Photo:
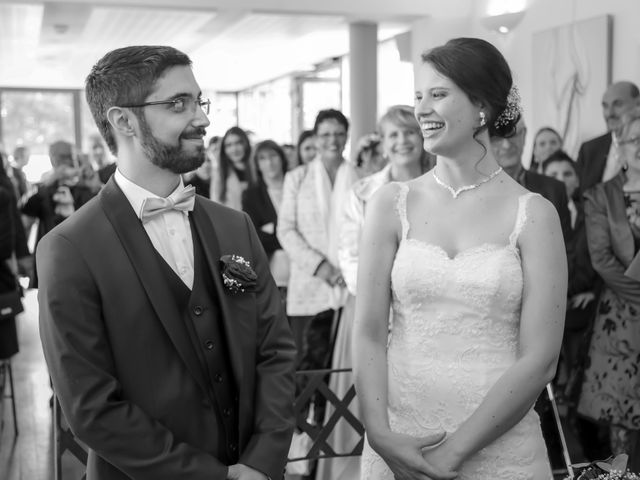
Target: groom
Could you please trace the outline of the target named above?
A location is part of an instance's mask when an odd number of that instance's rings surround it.
[[[267,259],[248,216],[193,195],[193,187],[184,188],[180,174],[197,169],[204,161],[204,138],[209,106],[193,76],[188,56],[170,47],[137,46],[118,49],[107,54],[95,65],[86,80],[86,97],[99,130],[117,159],[118,169],[99,195],[49,233],[40,243],[37,254],[41,339],[56,394],[73,433],[89,447],[87,480],[118,479],[262,480],[282,478],[293,429],[293,364],[295,349],[276,285],[270,276]]]

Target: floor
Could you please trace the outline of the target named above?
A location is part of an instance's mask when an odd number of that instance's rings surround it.
[[[36,291],[28,291],[24,300],[25,312],[18,317],[18,327],[21,350],[12,360],[17,406],[19,433],[16,439],[13,432],[13,419],[9,401],[0,402],[0,417],[2,421],[2,430],[0,434],[0,480],[54,480],[53,450],[51,409],[49,405],[51,394],[48,375],[38,335],[38,321]],[[60,480],[80,480],[83,476],[82,469],[75,459],[65,457],[62,463],[62,476]],[[567,441],[573,462],[582,461],[580,448],[575,439],[568,431]],[[566,476],[557,471],[556,479],[561,479]]]

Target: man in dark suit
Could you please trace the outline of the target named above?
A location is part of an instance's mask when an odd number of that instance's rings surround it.
[[[610,85],[605,92],[602,99],[603,116],[607,126],[607,133],[583,143],[580,148],[577,159],[577,167],[581,190],[585,191],[593,185],[613,178],[619,171],[621,167],[615,149],[615,138],[620,135],[622,126],[622,118],[624,114],[629,112],[640,105],[640,91],[636,85],[627,81],[621,81]]]
[[[526,135],[526,127],[522,117],[518,123],[514,135],[508,138],[493,137],[491,141],[492,149],[500,166],[513,178],[530,191],[541,195],[554,204],[559,214],[564,236],[566,242],[570,235],[571,229],[571,217],[568,208],[568,200],[565,187],[562,182],[526,169],[522,163],[522,156]]]
[[[264,251],[248,216],[195,195],[192,187],[184,187],[180,175],[202,165],[209,101],[203,99],[186,55],[170,47],[125,47],[106,54],[93,68],[86,81],[87,100],[100,131],[117,160],[118,169],[96,197],[46,235],[38,249],[37,265],[41,281],[39,293],[41,337],[55,392],[73,433],[88,446],[87,480],[151,479],[258,480],[282,478],[293,429],[293,379],[294,343]]]

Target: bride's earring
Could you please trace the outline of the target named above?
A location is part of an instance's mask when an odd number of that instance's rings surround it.
[[[480,111],[479,113],[480,119],[480,127],[484,127],[486,124],[486,115],[484,111]]]

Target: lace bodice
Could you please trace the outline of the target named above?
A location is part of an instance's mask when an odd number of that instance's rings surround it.
[[[409,237],[410,229],[407,213],[408,184],[399,184],[396,207],[402,226],[402,235],[391,272],[393,326],[388,348],[388,387],[389,417],[392,429],[417,436],[429,431],[443,429],[451,433],[475,411],[498,378],[515,362],[517,357],[523,278],[518,239],[527,221],[527,203],[534,194],[528,193],[519,197],[514,226],[506,245],[486,243],[461,251],[452,259],[442,247]],[[459,473],[459,479],[550,479],[550,472],[537,416],[532,410],[516,427],[470,459]],[[377,459],[366,452],[363,456],[363,478],[392,478],[378,471]]]

